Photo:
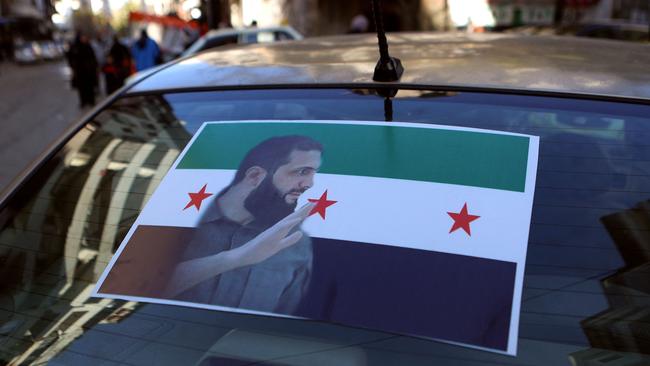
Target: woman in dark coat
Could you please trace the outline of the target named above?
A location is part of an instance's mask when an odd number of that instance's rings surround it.
[[[105,77],[106,87],[106,95],[111,94],[124,85],[125,80],[132,72],[132,61],[129,49],[120,42],[117,36],[114,36],[113,40],[113,44],[110,50],[105,64],[102,69]]]
[[[68,61],[73,73],[73,78],[72,85],[78,90],[80,101],[80,105],[82,108],[86,106],[93,106],[95,103],[95,87],[97,86],[98,68],[98,64],[92,47],[87,37],[82,34],[78,34],[68,53]]]

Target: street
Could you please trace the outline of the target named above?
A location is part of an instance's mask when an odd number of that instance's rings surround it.
[[[64,60],[23,66],[10,63],[0,63],[0,123],[0,191],[4,190],[13,179],[35,159],[67,128],[81,115],[78,105],[78,98],[75,90],[70,87],[69,70]]]

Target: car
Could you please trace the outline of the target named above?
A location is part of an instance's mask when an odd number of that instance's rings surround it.
[[[42,52],[42,58],[48,61],[55,60],[61,58],[63,55],[60,48],[56,43],[57,42],[50,40],[45,41],[38,42]]]
[[[278,26],[274,27],[257,27],[234,29],[227,29],[211,30],[197,40],[184,51],[181,56],[188,56],[204,50],[220,47],[227,45],[241,44],[265,43],[289,40],[299,40],[303,38],[302,35],[293,28],[289,26]]]
[[[39,40],[41,41],[22,42],[17,44],[14,51],[14,59],[21,64],[32,64],[41,61],[51,61],[62,57],[63,53],[59,46],[53,40]]]
[[[35,63],[41,60],[43,56],[42,54],[43,52],[41,45],[35,41],[30,42],[22,42],[17,44],[14,51],[14,58],[18,64],[30,64]]]
[[[71,128],[0,195],[0,310],[1,360],[9,364],[85,365],[89,364],[174,365],[560,365],[650,364],[649,318],[650,146],[650,53],[647,45],[569,37],[533,37],[505,34],[398,33],[388,35],[390,55],[400,59],[405,71],[397,82],[373,82],[373,71],[379,56],[375,34],[324,37],[203,52],[169,64],[111,96]],[[381,124],[432,124],[539,136],[540,150],[526,264],[521,305],[517,355],[513,356],[435,340],[331,322],[220,311],[115,298],[98,298],[89,296],[117,248],[175,160],[205,121],[254,121],[374,121]],[[477,321],[471,314],[492,296],[486,294],[481,302],[462,304],[466,318],[431,307],[431,318],[442,328],[462,330]],[[350,264],[335,253],[330,253],[345,273],[381,271],[370,262]],[[447,298],[419,292],[412,297],[443,304]],[[474,335],[473,341],[491,343],[488,333]],[[408,319],[408,309],[396,307],[391,311]],[[335,291],[323,295],[326,302],[342,294]],[[403,201],[404,211],[423,203]],[[444,279],[424,277],[416,281],[435,282]],[[381,292],[384,283],[370,285]]]
[[[241,45],[259,43],[265,43],[292,40],[299,40],[303,38],[302,35],[290,26],[279,26],[277,27],[271,27],[211,30],[198,39],[179,55],[181,57],[186,57],[205,50],[236,45]],[[141,79],[165,66],[159,65],[155,67],[140,71],[128,77],[125,82],[129,84],[133,83]]]

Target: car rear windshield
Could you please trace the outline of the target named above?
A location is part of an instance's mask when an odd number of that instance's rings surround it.
[[[399,90],[391,100],[380,95],[387,93],[368,89],[279,89],[211,91],[123,96],[104,109],[85,124],[12,195],[0,212],[0,359],[6,363],[80,365],[97,363],[139,365],[313,365],[317,364],[362,365],[606,365],[650,365],[650,105],[560,97],[430,90]],[[539,164],[526,262],[517,356],[513,357],[429,340],[308,320],[286,319],[90,297],[91,290],[136,218],[181,151],[203,122],[239,120],[331,120],[396,121],[478,128],[540,136]]]

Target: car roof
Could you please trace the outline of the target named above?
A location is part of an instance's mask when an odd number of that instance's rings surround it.
[[[427,33],[396,33],[388,35],[390,55],[402,59],[405,71],[397,85],[408,86],[468,87],[585,94],[650,99],[650,45],[615,41],[553,36],[532,36],[505,34]],[[221,87],[289,86],[385,84],[373,82],[372,77],[374,68],[379,56],[376,34],[353,35],[311,38],[298,41],[251,45],[243,48],[204,52],[171,64],[134,85],[127,93]]]

